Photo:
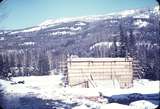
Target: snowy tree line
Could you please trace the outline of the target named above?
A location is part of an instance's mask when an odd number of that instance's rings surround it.
[[[40,75],[46,75],[50,74],[49,70],[57,69],[57,72],[60,68],[59,69],[59,65],[60,67],[59,62],[63,61],[62,60],[62,56],[63,58],[64,56],[58,53],[57,56],[51,51],[44,49],[35,49],[23,50],[24,49],[17,51],[18,50],[13,50],[5,52],[1,52],[0,55],[0,74],[1,78],[5,77],[20,76]]]

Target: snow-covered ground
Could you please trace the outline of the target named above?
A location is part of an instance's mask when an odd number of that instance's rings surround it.
[[[98,87],[100,85],[97,85],[97,88],[85,88],[63,87],[62,76],[63,75],[51,75],[49,76],[41,76],[19,77],[14,77],[11,81],[1,80],[0,81],[0,90],[2,90],[3,99],[1,96],[0,98],[1,99],[0,105],[4,105],[1,103],[4,103],[6,108],[9,109],[13,109],[13,104],[12,104],[14,101],[14,109],[18,104],[19,108],[16,109],[25,108],[24,102],[28,102],[31,101],[30,105],[31,103],[33,106],[32,101],[37,106],[41,104],[42,107],[38,107],[41,108],[44,106],[49,106],[42,109],[71,109],[69,108],[78,109],[111,109],[109,108],[116,109],[153,109],[157,107],[159,102],[159,91],[160,93],[159,85],[160,81],[151,81],[144,79],[138,80],[134,80],[133,87],[128,89],[122,89],[114,87],[107,87],[107,85],[105,85]],[[104,96],[103,97],[99,97],[100,93]],[[37,108],[33,108],[33,107],[30,109],[39,109]],[[46,103],[43,106],[42,103]],[[29,104],[26,105],[29,106]]]

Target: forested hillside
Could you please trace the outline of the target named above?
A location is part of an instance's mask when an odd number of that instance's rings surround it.
[[[65,61],[67,56],[76,55],[80,57],[132,57],[138,61],[139,71],[142,77],[151,79],[155,80],[160,79],[159,74],[160,76],[160,37],[159,22],[160,16],[158,11],[158,7],[154,7],[149,9],[126,10],[126,11],[114,13],[106,15],[95,16],[91,16],[75,18],[71,18],[59,20],[53,20],[51,19],[44,22],[37,26],[23,29],[13,30],[0,30],[0,73],[1,77],[15,76],[34,75],[45,75],[49,74],[50,69],[56,72],[60,72],[61,62]]]

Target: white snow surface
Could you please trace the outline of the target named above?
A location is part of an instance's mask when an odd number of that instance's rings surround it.
[[[137,93],[146,94],[158,93],[159,91],[159,85],[160,81],[150,81],[146,79],[134,80],[133,85],[134,86],[128,89],[121,89],[118,87],[109,87],[109,88],[106,86],[102,87],[100,84],[101,87],[93,88],[73,88],[67,87],[65,88],[61,85],[59,84],[62,84],[62,76],[60,75],[51,75],[49,76],[39,76],[21,77],[16,77],[12,78],[12,81],[8,81],[2,80],[0,78],[0,85],[1,83],[6,93],[17,93],[26,94],[33,91],[33,93],[41,92],[47,92],[46,94],[46,96],[48,92],[51,92],[58,89],[59,91],[59,89],[74,95],[95,96],[97,96],[99,91],[103,92],[106,96],[110,96],[114,95],[123,94]],[[16,84],[12,85],[11,83],[14,83],[19,81],[24,81],[24,84]]]
[[[121,13],[122,17],[126,17],[126,16],[135,14],[136,10],[125,10],[127,11],[123,11],[119,13],[120,15]]]
[[[78,22],[78,23],[74,25],[78,26],[85,26],[86,24],[82,22]]]
[[[21,96],[19,97],[28,96],[35,96],[42,99],[62,100],[68,103],[75,102],[79,102],[82,104],[73,108],[76,109],[89,109],[93,108],[102,109],[111,109],[109,108],[118,109],[145,109],[147,105],[150,108],[146,108],[149,109],[153,109],[151,108],[158,106],[146,101],[140,101],[134,102],[129,105],[124,105],[116,103],[106,104],[108,103],[100,103],[96,101],[91,101],[87,99],[84,98],[87,97],[95,97],[99,96],[99,92],[102,92],[104,96],[108,96],[109,97],[114,95],[125,94],[137,93],[146,94],[150,94],[159,93],[159,83],[160,81],[150,81],[146,79],[136,80],[134,80],[133,85],[133,87],[128,89],[121,89],[118,87],[107,87],[107,85],[100,85],[100,87],[94,88],[79,88],[63,87],[62,84],[62,75],[52,75],[48,76],[40,76],[20,77],[16,77],[12,78],[12,81],[0,80],[0,88],[4,90],[4,94],[14,96]],[[24,84],[16,84],[14,83],[18,83],[18,81],[24,81]],[[90,107],[86,106],[90,104]],[[146,105],[146,106],[142,106],[143,104]]]
[[[141,100],[133,102],[129,105],[135,108],[136,109],[155,109],[157,106],[150,102],[145,100]]]
[[[61,23],[65,23],[73,21],[79,21],[84,22],[82,21],[90,22],[98,20],[104,20],[102,19],[112,18],[110,16],[104,15],[91,15],[93,16],[89,16],[75,17],[62,18],[58,19],[49,19],[41,23],[39,26],[48,27],[49,26],[53,26],[57,25]],[[83,26],[86,24],[84,23],[79,23],[75,25],[79,25]]]
[[[100,20],[110,19],[116,17],[126,17],[130,15],[134,15],[135,13],[139,11],[140,10],[126,10],[124,11],[112,13],[101,15],[93,15],[89,16],[73,17],[64,18],[56,19],[49,19],[45,21],[38,25],[38,26],[45,27],[53,26],[57,25],[61,23],[65,23],[73,21],[82,21],[76,24],[77,25],[82,26],[87,25],[83,22],[91,22],[95,21]]]
[[[35,42],[25,42],[21,44],[19,45],[35,45]]]
[[[44,28],[40,26],[37,26],[32,28],[20,30],[14,31],[9,34],[11,34],[24,33],[33,32],[38,31]]]
[[[6,39],[4,37],[0,37],[0,41],[2,41]]]
[[[113,42],[109,42],[105,41],[106,42],[100,42],[96,43],[90,47],[90,51],[91,50],[97,47],[104,47],[111,48],[109,47],[113,46]],[[119,46],[120,44],[120,42],[116,42],[116,45]]]
[[[69,34],[72,35],[77,34],[75,32],[65,31],[59,31],[50,33],[52,35],[65,35]]]
[[[42,27],[33,27],[35,28],[27,29],[20,32],[30,32],[37,31],[42,29]]]
[[[160,13],[159,10],[160,6],[155,6],[153,12],[154,13],[158,13],[159,14]]]
[[[92,22],[97,20],[101,20],[110,19],[115,17],[119,18],[123,17],[132,16],[135,18],[149,18],[149,13],[142,14],[139,9],[131,9],[129,10],[122,11],[118,12],[115,12],[103,15],[96,15],[88,16],[76,17],[72,17],[57,19],[49,19],[45,21],[38,25],[38,26],[47,27],[56,25],[62,23],[66,23],[72,21],[82,21],[78,24],[75,25],[83,26],[87,24],[83,23],[83,21],[86,22]],[[158,13],[158,6],[155,6],[154,10],[153,8],[153,13]]]
[[[135,15],[134,18],[144,18],[149,19],[150,15],[149,17],[149,14],[138,14],[140,15]]]
[[[139,28],[146,27],[149,23],[145,21],[140,20],[136,20],[138,21],[134,22],[134,25],[138,26]]]
[[[52,35],[67,35],[65,34],[75,35],[77,31],[79,31],[83,28],[79,27],[74,28],[76,27],[61,27],[63,28],[52,29],[55,30],[64,30],[62,31],[58,31],[50,33]],[[70,30],[72,31],[65,31],[65,29]]]

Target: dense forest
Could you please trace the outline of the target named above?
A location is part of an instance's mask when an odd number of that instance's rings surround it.
[[[81,19],[76,19],[65,22],[61,22],[57,24],[44,25],[28,28],[16,30],[0,30],[0,78],[16,76],[43,75],[49,75],[51,70],[55,72],[63,72],[61,67],[61,63],[65,61],[69,56],[75,55],[81,57],[131,57],[138,62],[138,71],[142,78],[146,78],[156,80],[160,79],[159,74],[160,76],[160,40],[159,19],[160,17],[158,13],[155,9],[143,9],[135,10],[134,14],[123,16],[117,13],[117,14],[105,16],[93,17]],[[35,28],[40,28],[39,30],[35,30]]]

